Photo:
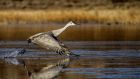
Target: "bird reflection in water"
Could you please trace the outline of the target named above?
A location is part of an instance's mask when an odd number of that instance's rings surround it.
[[[43,69],[39,69],[41,70],[37,72],[32,72],[30,76],[31,79],[51,79],[57,77],[63,68],[65,68],[69,63],[70,59],[69,58],[65,58],[65,59],[60,60],[59,59],[57,63],[53,63],[47,66],[42,68]]]
[[[70,60],[69,56],[68,58],[61,58],[54,61],[56,62],[49,62],[45,61],[47,62],[46,66],[43,67],[37,70],[38,69],[32,69],[35,67],[29,68],[27,64],[26,66],[26,61],[23,60],[25,59],[21,60],[22,59],[19,60],[15,58],[9,58],[3,59],[6,61],[4,62],[10,63],[16,65],[23,65],[25,70],[26,70],[27,76],[29,76],[30,79],[52,79],[57,78],[60,73],[61,73],[62,69],[66,68],[69,64]],[[32,64],[31,62],[30,64]]]

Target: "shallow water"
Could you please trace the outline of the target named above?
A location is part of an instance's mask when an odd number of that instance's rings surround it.
[[[98,24],[90,23],[79,23],[78,25],[71,27],[70,27],[63,32],[60,36],[61,40],[69,41],[139,41],[140,39],[140,29],[139,24],[131,25],[113,25]],[[63,23],[59,24],[50,23],[46,24],[20,24],[0,25],[0,40],[27,40],[28,37],[34,34],[41,32],[45,32],[64,27],[66,23],[65,24]]]
[[[10,41],[8,42],[0,42],[0,54],[13,51],[19,49],[24,48],[28,51],[21,56],[16,57],[18,58],[5,58],[5,59],[1,57],[0,62],[0,79],[55,79],[105,79],[140,79],[140,41],[89,41],[84,42],[86,41],[81,42],[77,41],[73,42],[69,41],[63,42],[75,53],[81,55],[80,57],[69,57],[57,55],[57,54],[51,51],[47,51],[41,48],[34,45],[29,47],[25,41],[20,41],[12,42],[14,41]]]

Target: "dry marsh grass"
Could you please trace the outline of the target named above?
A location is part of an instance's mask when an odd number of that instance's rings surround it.
[[[35,22],[39,23],[54,22],[63,22],[71,20],[82,22],[94,22],[105,23],[103,22],[108,23],[116,23],[133,24],[140,23],[140,11],[137,9],[105,9],[103,10],[24,10],[26,11],[22,10],[12,10],[0,11],[0,22],[3,23],[37,23]]]

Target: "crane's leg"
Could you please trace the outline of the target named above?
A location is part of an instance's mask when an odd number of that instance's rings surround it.
[[[81,55],[75,54],[71,52],[70,55],[79,56]]]

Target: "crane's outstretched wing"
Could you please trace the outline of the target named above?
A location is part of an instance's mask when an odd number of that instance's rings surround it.
[[[49,33],[44,32],[46,33],[39,33],[34,35],[29,38],[31,41],[32,42],[46,49],[52,50],[60,54],[60,55],[64,54],[69,55],[71,53],[66,47],[64,44],[58,41],[57,37],[53,36],[53,34],[52,34],[48,32]]]

